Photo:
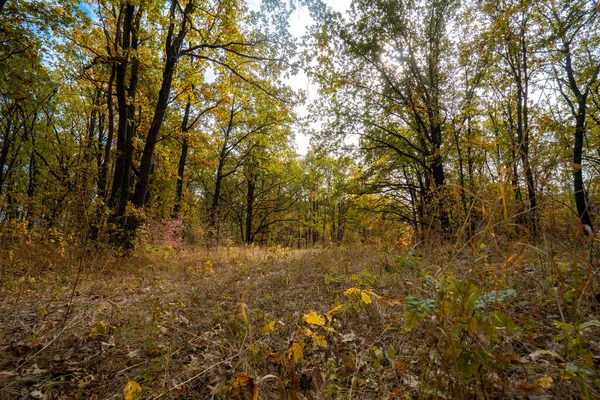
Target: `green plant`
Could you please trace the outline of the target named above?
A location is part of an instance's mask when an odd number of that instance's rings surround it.
[[[600,320],[588,320],[573,325],[558,321],[553,322],[562,332],[553,339],[564,343],[563,354],[566,360],[571,360],[565,363],[565,367],[561,374],[564,379],[571,379],[579,385],[581,392],[582,398],[588,399],[597,398],[589,384],[598,389],[600,388],[600,378],[594,364],[594,357],[586,347],[585,344],[587,331],[594,327],[600,328]]]
[[[414,250],[409,250],[406,254],[402,254],[398,256],[394,259],[392,263],[384,263],[384,271],[391,274],[396,274],[401,272],[405,270],[408,270],[412,272],[416,271],[416,261],[418,260],[415,254]]]
[[[369,271],[363,271],[360,273],[351,275],[351,280],[354,281],[357,286],[366,289],[370,289],[374,287],[376,288],[380,287],[382,283],[380,278],[375,275]]]
[[[466,385],[481,384],[482,393],[486,392],[485,382],[476,378],[484,375],[483,371],[490,371],[501,375],[502,363],[495,357],[491,347],[499,342],[504,331],[518,332],[519,328],[512,320],[498,309],[499,304],[517,293],[511,289],[500,289],[484,294],[472,281],[449,278],[437,280],[427,275],[423,280],[423,290],[427,297],[421,298],[410,296],[404,300],[406,311],[405,332],[409,333],[425,321],[429,321],[430,329],[424,343],[429,343],[428,349],[423,356],[422,389],[431,388],[439,395],[454,388],[461,391]],[[453,382],[444,382],[442,376],[455,376]]]

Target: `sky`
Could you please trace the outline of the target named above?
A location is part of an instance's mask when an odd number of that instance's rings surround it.
[[[290,17],[290,30],[293,35],[298,38],[302,36],[306,33],[307,29],[313,22],[306,7],[298,7]],[[307,94],[307,98],[311,101],[315,100],[318,95],[318,88],[301,70],[298,74],[286,80],[286,83],[291,86],[294,90],[305,90]],[[307,153],[310,143],[310,138],[300,132],[299,126],[294,129],[296,140],[297,152],[302,155]],[[324,0],[324,2],[336,11],[343,13],[350,7],[351,0]],[[261,0],[247,0],[248,5],[251,9],[256,10],[260,7]],[[300,118],[306,116],[307,110],[306,104],[295,109]]]

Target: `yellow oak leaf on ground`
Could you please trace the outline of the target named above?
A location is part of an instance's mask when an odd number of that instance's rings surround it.
[[[141,396],[142,390],[140,386],[137,382],[133,381],[129,381],[125,387],[123,392],[124,400],[141,400]]]
[[[303,318],[306,323],[313,325],[321,326],[325,324],[325,319],[315,311],[310,311],[310,312],[304,315]]]

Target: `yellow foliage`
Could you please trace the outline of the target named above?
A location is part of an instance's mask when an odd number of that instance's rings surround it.
[[[305,346],[305,342],[300,342],[298,343],[293,343],[289,350],[288,351],[288,357],[296,363],[302,359],[303,357],[303,350]]]
[[[142,390],[140,386],[137,382],[133,381],[129,381],[125,387],[124,388],[123,394],[124,400],[141,400],[141,396]]]
[[[548,376],[544,376],[544,377],[537,379],[535,383],[536,383],[537,386],[543,389],[550,389],[553,385],[554,382],[552,377]]]
[[[107,325],[102,321],[100,321],[94,325],[90,332],[90,336],[102,336],[107,334]]]
[[[309,312],[303,316],[304,321],[309,324],[313,325],[322,326],[325,324],[325,319],[315,311],[311,311]]]
[[[263,327],[261,331],[263,335],[267,335],[274,331],[275,329],[276,323],[277,322],[273,321]]]

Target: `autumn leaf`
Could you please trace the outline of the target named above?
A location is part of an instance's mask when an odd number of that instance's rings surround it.
[[[107,334],[107,325],[102,321],[98,321],[91,330],[90,332],[90,336],[103,336]]]
[[[365,291],[361,291],[361,300],[366,304],[371,304],[372,302],[371,298],[369,296]]]
[[[548,376],[544,376],[544,377],[537,379],[535,382],[537,385],[538,386],[543,389],[550,389],[553,385],[554,381],[552,377]]]
[[[123,392],[124,400],[141,400],[141,396],[142,390],[140,386],[137,382],[133,381],[129,381],[125,387]]]
[[[253,378],[244,373],[238,373],[235,382],[233,383],[229,397],[230,400],[258,400],[258,387],[255,383]]]
[[[313,343],[317,346],[319,346],[325,348],[327,347],[327,343],[326,339],[322,336],[315,333],[311,335]]]
[[[305,342],[300,342],[298,343],[293,343],[289,350],[288,351],[288,357],[296,363],[302,359],[303,357],[303,350],[305,346]]]
[[[268,324],[264,326],[261,330],[261,331],[263,335],[268,335],[274,331],[276,326],[276,322],[274,321],[273,321]]]
[[[339,305],[335,307],[327,312],[326,313],[325,315],[328,321],[331,321],[333,314],[343,309],[343,305]]]
[[[305,322],[311,325],[323,326],[325,323],[325,319],[315,311],[310,311],[310,312],[304,315],[303,318]]]

